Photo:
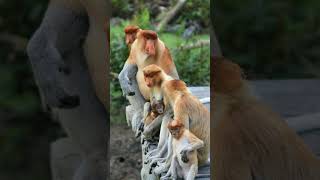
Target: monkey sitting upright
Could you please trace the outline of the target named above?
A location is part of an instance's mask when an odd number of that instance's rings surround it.
[[[209,154],[210,136],[210,113],[202,103],[196,97],[191,94],[186,85],[183,81],[174,79],[168,75],[158,66],[154,64],[152,64],[145,67],[143,71],[146,83],[150,88],[159,90],[157,92],[163,94],[164,102],[167,112],[167,108],[173,110],[174,115],[174,119],[179,119],[179,121],[183,123],[185,128],[188,129],[200,139],[204,141],[204,147],[198,149],[198,154],[199,165],[207,163]],[[165,171],[169,168],[170,164],[166,162],[160,166],[155,168],[154,173],[159,174]],[[168,146],[172,146],[169,143]],[[162,138],[160,134],[160,139]]]
[[[173,179],[182,178],[186,180],[194,180],[196,175],[198,171],[198,166],[197,149],[204,147],[204,142],[198,138],[192,133],[184,127],[184,125],[181,121],[177,120],[172,120],[167,126],[170,132],[173,139],[172,144],[173,151],[173,155],[170,168],[166,175],[160,179],[166,179],[170,177]]]

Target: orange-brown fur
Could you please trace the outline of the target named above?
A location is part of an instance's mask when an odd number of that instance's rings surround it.
[[[146,100],[150,100],[150,89],[146,85],[143,74],[142,69],[146,66],[151,64],[155,64],[161,67],[167,74],[171,76],[175,79],[179,78],[175,65],[172,59],[169,51],[166,47],[164,43],[160,40],[155,32],[148,30],[141,30],[137,33],[137,37],[132,45],[128,61],[136,63],[138,67],[138,71],[136,76],[140,91]],[[148,54],[150,47],[150,39],[154,44],[154,54]],[[146,42],[147,40],[146,35],[149,39],[149,43],[147,49],[146,51]]]
[[[160,114],[158,114],[155,112],[150,111],[146,117],[145,117],[144,121],[144,125],[148,125]]]
[[[212,82],[214,90],[213,94],[214,98],[212,107],[213,117],[213,121],[211,149],[214,156],[212,160],[213,174],[213,179],[226,180],[251,180],[255,179],[262,180],[320,180],[320,163],[304,143],[286,123],[282,118],[256,99],[248,90],[246,81],[242,77],[242,72],[239,66],[224,58],[217,58],[213,60],[213,74]]]
[[[172,137],[178,140],[179,140],[182,135],[184,131],[185,130],[184,125],[180,120],[174,120],[170,122],[169,122],[167,126],[172,135]],[[174,131],[178,131],[178,134],[171,133]]]
[[[129,47],[130,49],[130,47],[136,38],[136,36],[137,32],[141,29],[137,26],[133,25],[129,25],[127,26],[126,26],[124,30],[125,34],[125,37],[126,43]]]
[[[196,136],[200,139],[204,141],[204,148],[198,149],[198,155],[199,163],[201,164],[205,163],[208,159],[209,148],[210,142],[210,116],[209,112],[203,104],[194,96],[190,93],[186,85],[183,81],[179,80],[174,80],[163,71],[159,66],[154,65],[150,65],[146,67],[143,70],[146,76],[147,75],[154,72],[161,71],[160,72],[151,77],[151,81],[154,80],[161,83],[152,83],[156,86],[161,86],[161,91],[163,94],[164,99],[164,103],[166,108],[171,107],[174,113],[174,119],[180,122]],[[188,124],[190,120],[191,124]]]

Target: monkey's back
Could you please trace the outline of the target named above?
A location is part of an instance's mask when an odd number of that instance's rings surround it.
[[[289,128],[285,121],[280,118],[277,114],[261,103],[253,99],[251,100],[236,100],[230,104],[226,114],[219,122],[213,132],[214,136],[213,142],[216,143],[213,147],[213,152],[217,157],[214,161],[214,166],[221,166],[227,168],[236,164],[242,167],[241,171],[248,173],[253,178],[264,180],[316,180],[320,179],[320,164],[309,148],[304,144],[301,138],[297,136],[293,130]],[[233,158],[230,163],[231,159],[227,159],[229,154]]]

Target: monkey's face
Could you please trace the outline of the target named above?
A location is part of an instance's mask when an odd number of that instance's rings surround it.
[[[138,33],[139,29],[139,27],[137,26],[132,25],[128,25],[124,30],[124,31],[126,35],[125,36],[126,44],[129,46],[134,42],[136,38],[136,34]]]
[[[156,86],[160,87],[162,82],[160,75],[160,73],[155,73],[157,74],[152,73],[154,74],[144,74],[144,77],[146,85],[150,88],[152,88]]]
[[[173,137],[173,138],[178,139],[179,139],[182,134],[183,134],[184,130],[184,125],[181,121],[180,119],[176,119],[174,120],[170,122],[169,122],[167,126],[170,132]]]
[[[169,129],[169,130],[171,134],[173,137],[173,138],[177,138],[175,139],[179,138],[180,134],[180,127],[172,127],[170,128]]]
[[[163,114],[164,110],[164,105],[163,100],[156,100],[153,96],[151,104],[152,113],[153,112],[157,114]]]
[[[154,85],[152,76],[145,75],[144,77],[146,85],[150,88],[152,88]]]
[[[131,45],[134,41],[136,38],[136,33],[127,33],[126,36],[126,43],[127,45]]]
[[[144,78],[146,85],[150,88],[154,87],[156,86],[160,88],[162,81],[162,69],[158,66],[154,64],[153,64],[146,66],[143,70]]]

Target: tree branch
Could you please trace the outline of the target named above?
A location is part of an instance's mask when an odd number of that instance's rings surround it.
[[[164,30],[164,28],[172,19],[181,9],[186,2],[186,0],[178,0],[177,4],[170,10],[169,11],[165,17],[164,17],[162,21],[160,21],[160,22],[156,28],[156,31],[162,31],[163,28]]]
[[[210,40],[199,40],[195,42],[190,44],[180,46],[178,49],[181,50],[188,50],[198,48],[205,46],[209,46],[210,44]]]

